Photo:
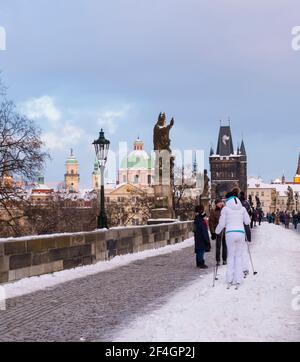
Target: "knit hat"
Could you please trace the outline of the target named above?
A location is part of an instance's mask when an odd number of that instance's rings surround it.
[[[227,193],[225,197],[227,198],[225,199],[228,199],[232,197],[236,197],[236,195],[232,192],[228,192],[230,193]]]

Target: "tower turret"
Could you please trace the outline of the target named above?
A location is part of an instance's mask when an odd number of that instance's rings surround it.
[[[73,153],[73,149],[71,149],[70,154],[70,155],[66,161],[65,166],[66,166],[65,181],[65,185],[67,192],[78,192],[79,190],[79,179],[80,181],[79,172],[79,164]]]

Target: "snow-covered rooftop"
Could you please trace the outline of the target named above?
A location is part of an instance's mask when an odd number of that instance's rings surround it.
[[[287,184],[289,183],[284,184],[283,185],[279,179],[280,183],[275,182],[276,180],[273,181],[273,183],[265,183],[262,178],[258,177],[250,177],[247,182],[248,186],[248,188],[252,188],[267,189],[265,188],[271,189],[275,189],[279,194],[279,196],[286,196],[288,191],[288,187],[290,186],[293,190],[295,192],[299,192],[300,194],[300,184]]]

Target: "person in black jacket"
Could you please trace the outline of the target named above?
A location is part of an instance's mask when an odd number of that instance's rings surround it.
[[[206,214],[205,214],[203,205],[200,205],[195,208],[196,216],[194,222],[195,245],[196,260],[196,264],[198,268],[204,269],[209,268],[205,264],[204,253],[210,251],[211,246],[208,232],[208,228],[207,223],[205,219]]]
[[[222,199],[217,198],[215,201],[215,209],[210,212],[209,221],[209,227],[211,234],[211,238],[212,240],[216,240],[216,260],[217,266],[220,266],[221,254],[221,250],[222,248],[222,253],[223,265],[227,265],[227,249],[225,237],[225,233],[223,232],[222,234],[218,235],[215,234],[215,230],[219,222],[221,211],[223,206],[223,202]]]

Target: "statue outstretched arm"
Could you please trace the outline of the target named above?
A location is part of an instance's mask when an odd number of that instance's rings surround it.
[[[168,127],[170,129],[173,127],[175,122],[173,116]]]

